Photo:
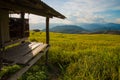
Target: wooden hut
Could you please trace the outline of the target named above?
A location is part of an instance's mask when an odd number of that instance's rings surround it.
[[[27,65],[10,78],[11,80],[15,80],[31,67],[42,55],[42,54],[47,52],[49,47],[49,18],[57,17],[58,18],[65,19],[65,16],[61,14],[40,0],[0,0],[0,65],[1,67],[3,63],[18,64]],[[8,46],[16,43],[25,41],[29,36],[29,19],[25,19],[25,13],[37,14],[35,15],[46,17],[46,43],[30,42],[26,42],[19,44],[21,45],[16,46],[6,49],[6,46]],[[16,13],[21,15],[20,18],[13,18],[9,17],[10,14],[14,14]],[[46,57],[47,59],[47,54]]]

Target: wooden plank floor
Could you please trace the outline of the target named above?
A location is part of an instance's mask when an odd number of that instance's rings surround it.
[[[4,54],[6,54],[4,56],[4,60],[7,61],[20,64],[25,64],[38,54],[40,52],[44,50],[47,46],[47,44],[40,43],[34,42],[29,42],[22,44],[12,48],[6,50]]]
[[[33,65],[36,63],[34,62],[37,62],[43,54],[47,52],[49,48],[48,46],[43,52],[39,52],[41,53],[39,54],[33,58],[33,59],[28,62],[29,65],[28,65],[21,69],[13,75],[6,80],[18,80],[20,77],[21,76]]]

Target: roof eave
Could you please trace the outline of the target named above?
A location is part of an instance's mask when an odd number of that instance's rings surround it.
[[[54,9],[49,6],[40,0],[19,0],[21,1],[17,0],[0,0],[0,8],[8,9],[11,10],[15,11],[19,10],[21,12],[31,13],[34,14],[46,17],[51,17],[49,18],[55,17],[63,19],[67,18],[65,16],[58,12]]]

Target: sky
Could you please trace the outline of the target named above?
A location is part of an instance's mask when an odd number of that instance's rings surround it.
[[[54,18],[50,19],[50,23],[61,24],[73,24],[90,23],[120,23],[120,0],[41,0],[59,12],[67,17],[67,18],[63,20],[64,19],[60,19]],[[30,23],[34,24],[39,23],[45,23],[45,18],[43,17],[39,17],[35,15],[30,14],[29,16],[30,22]]]

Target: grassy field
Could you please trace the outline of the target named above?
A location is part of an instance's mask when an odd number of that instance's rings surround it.
[[[49,65],[47,66],[43,66],[42,64],[44,61],[45,57],[44,57],[33,66],[21,79],[34,80],[47,80],[45,79],[52,80],[118,80],[120,77],[119,72],[120,74],[120,35],[101,34],[70,34],[54,33],[50,33],[50,41],[51,47],[49,51]],[[31,32],[30,40],[33,41],[45,42],[45,33],[43,32]]]
[[[35,65],[31,67],[29,71],[24,74],[20,79],[21,80],[119,80],[120,76],[120,35],[101,34],[70,34],[54,33],[50,33],[50,44],[51,46],[49,52],[49,62],[48,66],[45,66],[45,56],[42,57]],[[45,42],[45,33],[43,32],[31,32],[30,37],[29,39],[32,41]]]

